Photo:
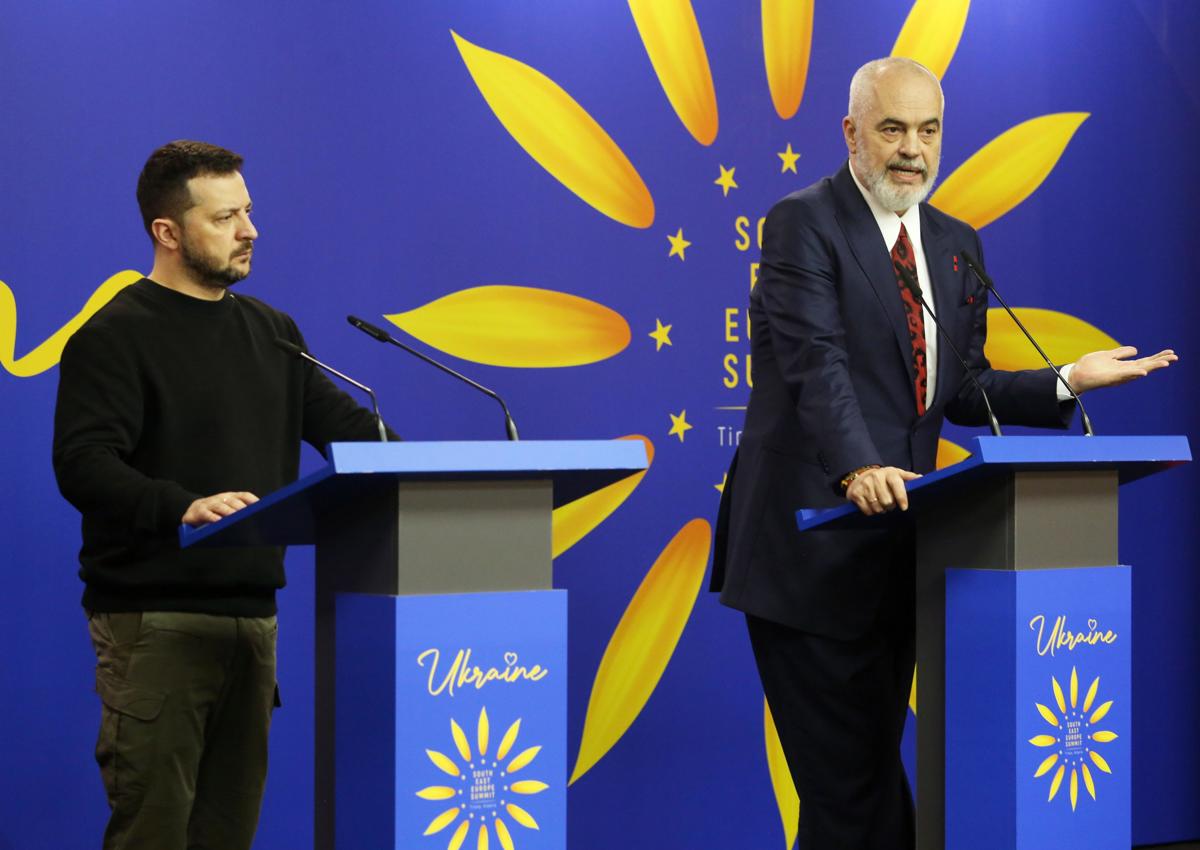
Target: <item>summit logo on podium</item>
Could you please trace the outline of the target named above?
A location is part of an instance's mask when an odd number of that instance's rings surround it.
[[[450,732],[456,758],[436,750],[426,748],[425,753],[434,767],[451,779],[447,784],[431,784],[415,792],[418,798],[450,805],[430,821],[423,834],[427,838],[456,825],[447,847],[489,848],[489,835],[494,834],[502,850],[516,850],[519,846],[513,835],[522,831],[510,827],[507,819],[527,830],[539,830],[539,825],[533,814],[514,800],[533,797],[550,788],[548,784],[535,778],[525,778],[525,769],[533,764],[543,747],[536,745],[517,750],[517,742],[522,722],[520,717],[509,726],[495,750],[489,753],[490,724],[485,705],[479,712],[474,742],[454,719],[450,718]],[[473,844],[465,844],[473,830],[476,835]]]
[[[1073,812],[1078,804],[1080,777],[1088,794],[1093,800],[1097,799],[1093,768],[1108,775],[1112,773],[1110,765],[1096,747],[1117,740],[1117,733],[1096,727],[1113,708],[1114,700],[1104,701],[1093,710],[1099,690],[1100,678],[1096,676],[1079,705],[1079,675],[1073,666],[1069,680],[1069,693],[1065,693],[1055,677],[1050,677],[1055,708],[1035,702],[1038,713],[1051,728],[1050,732],[1036,735],[1028,741],[1035,747],[1052,750],[1039,765],[1033,777],[1039,778],[1053,771],[1047,801],[1052,802],[1058,794],[1065,778],[1068,782],[1070,806]]]

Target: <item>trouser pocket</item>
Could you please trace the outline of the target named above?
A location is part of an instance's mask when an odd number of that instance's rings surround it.
[[[96,689],[102,702],[101,726],[95,753],[105,787],[111,802],[122,796],[139,795],[145,791],[145,785],[156,759],[158,743],[155,723],[162,711],[166,696],[163,692],[128,682],[107,669],[97,668]]]

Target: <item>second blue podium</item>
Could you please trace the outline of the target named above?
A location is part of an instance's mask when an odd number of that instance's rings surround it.
[[[552,590],[551,510],[646,468],[647,458],[641,440],[533,442],[336,443],[327,447],[328,465],[217,524],[180,533],[182,546],[316,545],[314,843],[319,848],[520,847],[524,850],[566,847],[566,592]]]
[[[1131,842],[1132,728],[1130,567],[1121,564],[1117,552],[1118,486],[1191,459],[1187,439],[1177,436],[1086,437],[1012,436],[977,438],[970,458],[910,483],[910,511],[866,518],[851,505],[798,515],[799,527],[882,529],[893,523],[915,524],[917,604],[917,850],[1045,850],[1052,848],[1127,850]]]

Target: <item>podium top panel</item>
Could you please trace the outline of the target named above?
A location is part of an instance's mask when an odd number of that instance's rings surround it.
[[[1121,485],[1192,460],[1190,449],[1186,436],[980,436],[973,439],[974,451],[964,460],[907,483],[911,509],[920,507],[934,495],[1008,471],[1063,470],[1069,471],[1116,470]],[[879,517],[866,517],[850,502],[833,508],[819,510],[803,509],[797,511],[798,529],[802,531],[818,528],[832,529],[867,528],[880,528],[880,521],[899,512]]]
[[[550,481],[556,508],[647,468],[645,445],[639,440],[584,440],[580,441],[519,441],[389,442],[331,443],[327,449],[327,465],[218,522],[196,528],[180,526],[180,546],[205,546],[301,545],[315,542],[317,521],[323,510],[356,498],[369,498],[382,485],[407,482]]]

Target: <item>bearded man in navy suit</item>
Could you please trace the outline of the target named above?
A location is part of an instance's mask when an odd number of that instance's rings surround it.
[[[750,298],[753,384],[742,435],[722,497],[712,584],[724,604],[745,612],[756,663],[801,802],[800,847],[804,850],[906,850],[914,845],[913,801],[899,754],[914,663],[914,545],[906,531],[796,531],[796,509],[834,506],[848,498],[867,516],[907,507],[905,482],[933,469],[943,419],[966,425],[987,424],[984,401],[904,279],[910,274],[990,398],[998,419],[1013,424],[1065,428],[1074,412],[1070,395],[1049,369],[1019,372],[993,371],[984,356],[988,299],[961,259],[964,249],[981,258],[980,238],[972,228],[922,203],[936,179],[940,157],[944,100],[937,77],[915,61],[892,57],[868,63],[854,75],[843,130],[850,160],[838,173],[778,202],[765,221],[759,278]],[[1129,381],[1174,361],[1171,350],[1133,361],[1134,348],[1088,353],[1062,371],[1076,392]]]

